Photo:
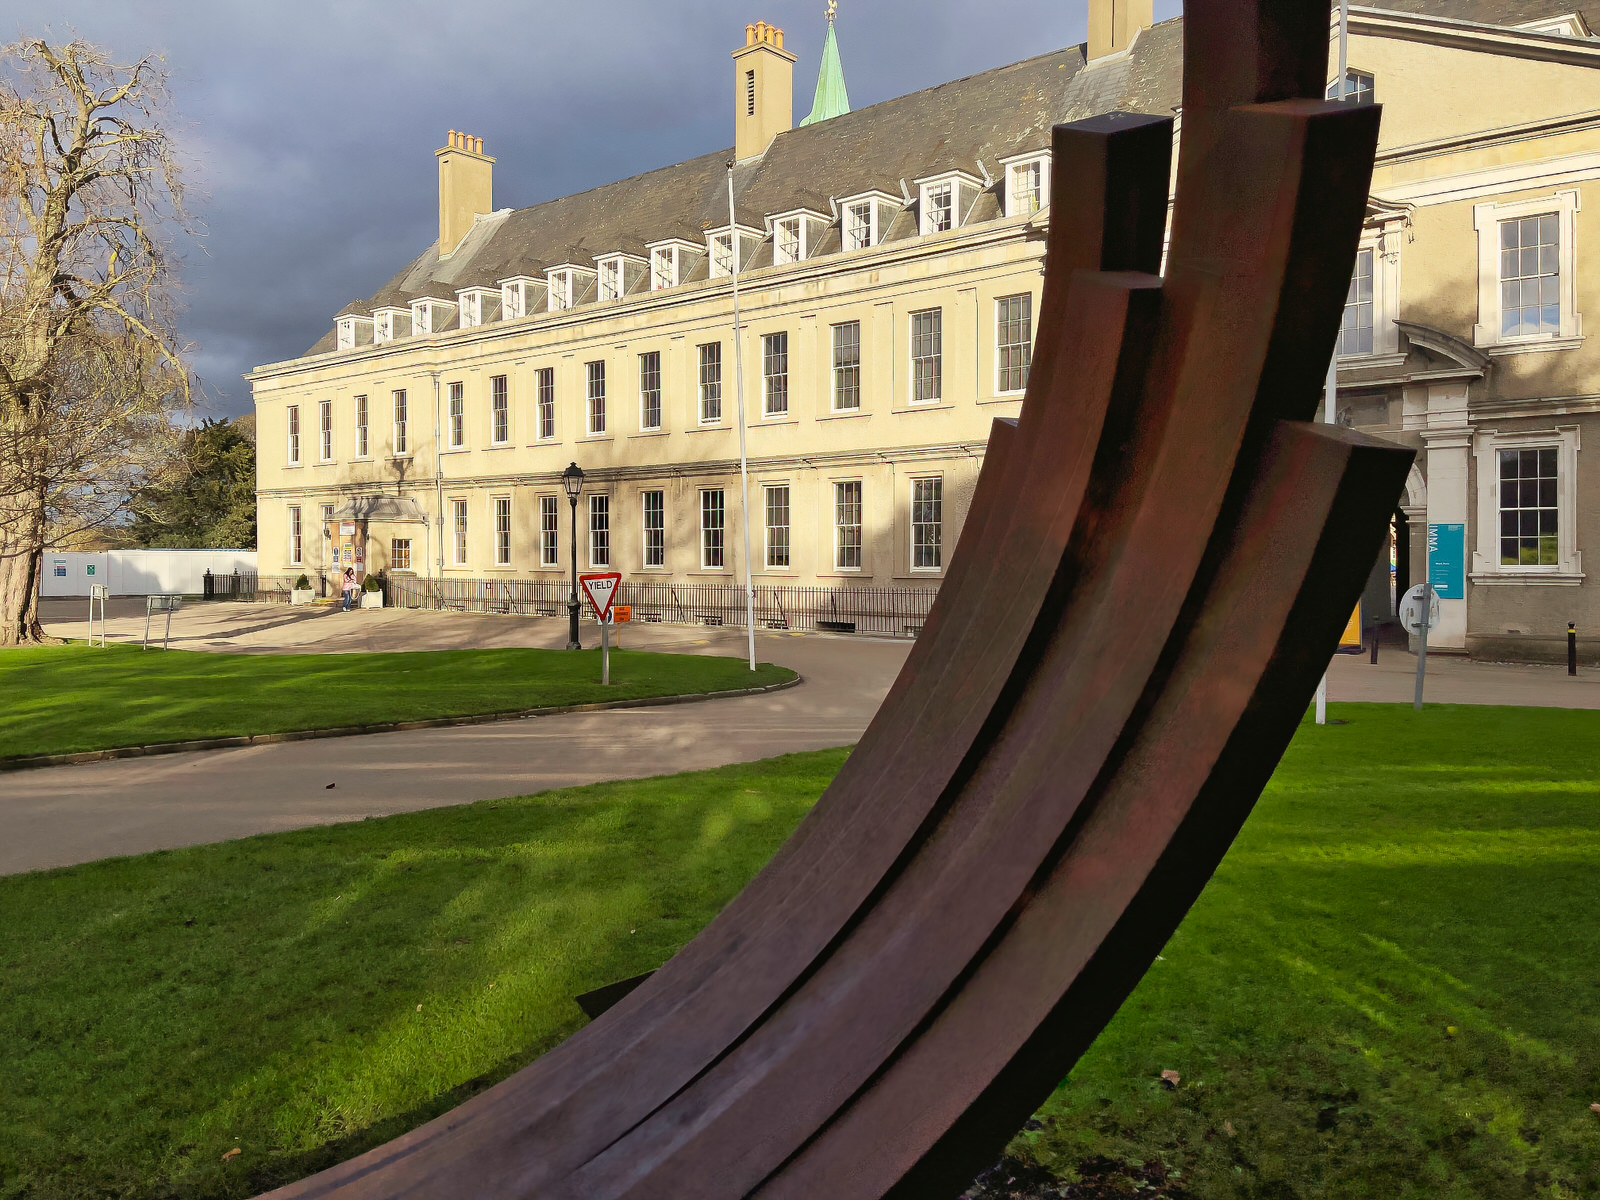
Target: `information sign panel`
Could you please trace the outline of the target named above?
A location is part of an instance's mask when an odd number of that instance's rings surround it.
[[[1464,523],[1429,523],[1428,528],[1428,548],[1429,582],[1440,599],[1465,599]]]

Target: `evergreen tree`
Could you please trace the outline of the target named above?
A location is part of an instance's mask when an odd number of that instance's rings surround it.
[[[207,421],[183,434],[180,465],[170,476],[139,490],[133,499],[134,518],[127,531],[130,545],[152,548],[228,548],[253,549],[256,545],[256,473],[253,417],[232,420]]]

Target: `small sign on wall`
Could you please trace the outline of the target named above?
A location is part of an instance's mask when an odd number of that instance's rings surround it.
[[[1463,523],[1429,523],[1428,528],[1428,554],[1429,582],[1440,599],[1465,599],[1465,561],[1465,528]]]

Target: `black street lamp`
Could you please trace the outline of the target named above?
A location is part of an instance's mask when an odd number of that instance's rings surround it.
[[[579,637],[579,614],[580,606],[577,591],[577,565],[576,552],[577,504],[583,485],[584,473],[574,461],[561,475],[561,481],[571,506],[571,592],[569,602],[570,631],[568,650],[578,650],[582,649]]]

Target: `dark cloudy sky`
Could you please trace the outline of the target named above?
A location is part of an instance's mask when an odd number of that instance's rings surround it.
[[[496,161],[495,207],[521,207],[732,145],[731,50],[742,43],[745,22],[764,18],[786,30],[786,46],[799,56],[795,79],[797,118],[809,110],[825,27],[825,0],[595,0],[583,4],[479,0],[460,5],[372,0],[8,0],[0,9],[0,38],[82,36],[127,61],[155,51],[167,61],[201,240],[184,248],[184,335],[196,345],[195,362],[217,415],[249,411],[249,388],[239,376],[255,365],[297,356],[325,332],[342,303],[371,293],[437,236],[436,150],[450,127],[480,135]],[[1086,0],[841,0],[837,31],[853,108],[1082,41],[1086,31]],[[1157,20],[1177,14],[1180,0],[1156,0]]]

